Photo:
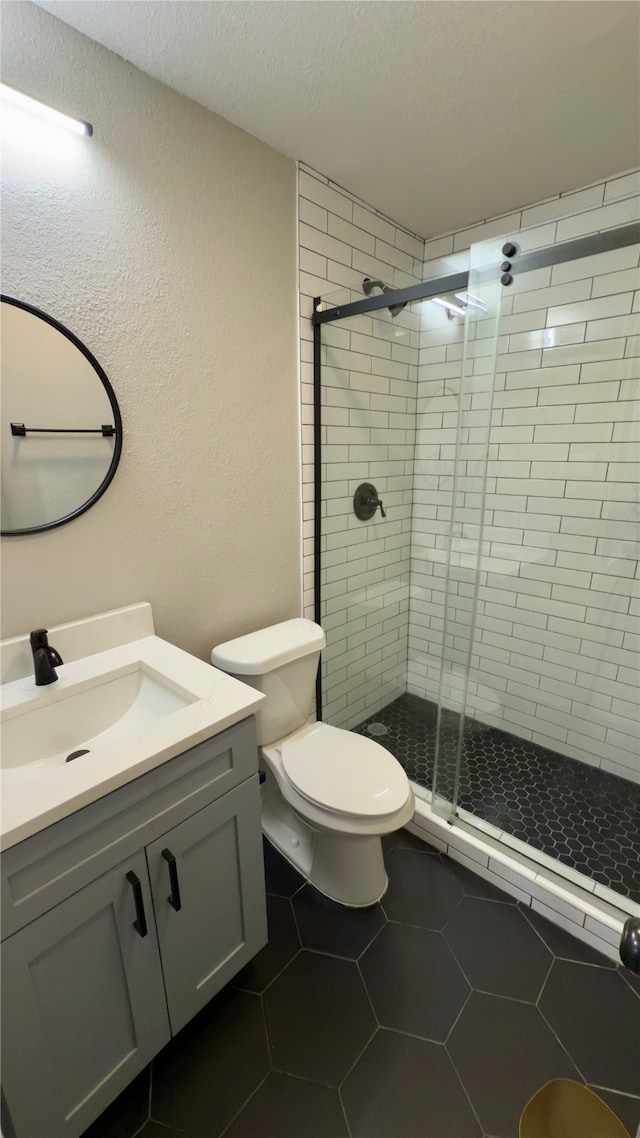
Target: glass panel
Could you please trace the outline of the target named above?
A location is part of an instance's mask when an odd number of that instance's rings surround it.
[[[640,900],[640,772],[637,698],[639,673],[638,345],[640,314],[633,309],[640,248],[635,245],[518,274],[502,301],[483,533],[462,496],[460,476],[468,477],[464,408],[458,454],[443,673],[442,727],[437,788],[465,819],[580,882],[602,897]],[[464,729],[456,749],[444,731],[450,708],[460,713]],[[469,524],[474,528],[471,550],[457,548]],[[462,557],[471,574],[477,569],[477,589],[461,572]],[[477,594],[477,617],[472,635],[473,605]]]
[[[501,238],[472,246],[468,290],[464,298],[465,315],[461,376],[444,384],[455,407],[448,413],[455,416],[455,441],[452,458],[439,463],[438,489],[440,498],[439,517],[448,523],[446,547],[440,550],[445,562],[444,613],[438,692],[438,704],[433,773],[432,808],[441,814],[451,818],[457,805],[460,780],[466,707],[469,690],[471,657],[480,579],[487,577],[482,565],[484,509],[501,300],[504,287],[500,282]]]

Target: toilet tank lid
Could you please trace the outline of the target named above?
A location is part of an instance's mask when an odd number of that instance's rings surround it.
[[[311,652],[320,651],[326,646],[326,636],[319,625],[305,618],[295,618],[240,637],[215,647],[211,654],[212,663],[223,671],[238,675],[260,675],[299,658]]]

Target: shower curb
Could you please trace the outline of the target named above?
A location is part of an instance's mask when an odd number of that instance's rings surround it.
[[[417,799],[414,819],[405,826],[407,830],[523,903],[612,960],[619,962],[619,946],[623,925],[629,914],[640,916],[640,906],[630,902],[624,910],[608,903],[514,851],[506,853],[503,845],[489,835],[480,840],[468,825],[458,820],[454,824],[435,814],[427,802]]]

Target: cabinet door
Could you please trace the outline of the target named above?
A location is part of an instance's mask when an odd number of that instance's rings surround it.
[[[146,847],[171,1026],[174,1035],[267,941],[258,775],[254,776]]]
[[[169,1039],[170,1033],[144,851],[139,852],[6,940],[2,946],[2,1033],[4,1038],[2,1082],[16,1138],[77,1138]],[[140,910],[128,872],[136,875],[148,925],[147,935],[141,937]]]

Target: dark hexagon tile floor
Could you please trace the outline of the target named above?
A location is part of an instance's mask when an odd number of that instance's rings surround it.
[[[629,999],[629,990],[617,972],[610,969],[594,969],[587,965],[564,960],[555,960],[538,1006],[560,1041],[570,1053],[588,1083],[630,1094],[640,1094],[640,1002],[637,997]]]
[[[578,1070],[535,1006],[496,996],[473,992],[446,1043],[446,1048],[474,1107],[485,1132],[497,1138],[515,1138],[522,1110],[537,1089],[553,1078],[567,1078],[582,1082]]]
[[[640,1123],[640,985],[634,977],[403,830],[383,841],[391,887],[380,904],[365,910],[347,910],[318,895],[268,844],[265,848],[270,943],[170,1044],[83,1136],[89,1138],[516,1138],[520,1114],[533,1093],[550,1078],[569,1077],[591,1086],[617,1114],[633,1138]]]
[[[385,914],[379,902],[365,909],[348,909],[323,895],[306,883],[293,898],[293,909],[303,947],[355,960],[361,955],[386,922]]]
[[[377,1025],[356,963],[335,957],[303,950],[287,967],[267,990],[264,997],[265,1018],[271,1046],[271,1058],[274,1069],[332,1087],[339,1086],[371,1037]]]
[[[551,966],[553,958],[543,942],[516,906],[500,905],[488,911],[496,902],[465,896],[445,928],[444,936],[466,977],[475,990],[535,1003]]]
[[[346,1081],[341,1093],[347,1118],[353,1138],[480,1138],[482,1132],[472,1107],[444,1048],[434,1043],[381,1028]]]
[[[388,923],[360,959],[360,969],[379,1024],[388,1028],[440,1042],[444,1041],[470,993],[470,988],[441,934],[430,930],[402,924]]]
[[[337,1090],[273,1071],[258,1089],[240,1115],[226,1132],[225,1138],[310,1138],[350,1138],[339,1094]]]
[[[400,921],[435,930],[441,930],[456,909],[463,895],[462,890],[455,878],[439,858],[428,853],[398,845],[389,851],[385,858],[388,880],[388,888],[381,902],[387,918],[392,921]]]
[[[460,807],[562,863],[588,875],[597,882],[640,903],[640,786],[634,783],[472,719],[465,720],[459,801]],[[431,789],[436,735],[436,704],[406,693],[354,729],[360,734],[370,734],[398,758],[411,780],[423,787]],[[450,711],[444,714],[438,790],[445,795],[453,791],[459,717]]]

